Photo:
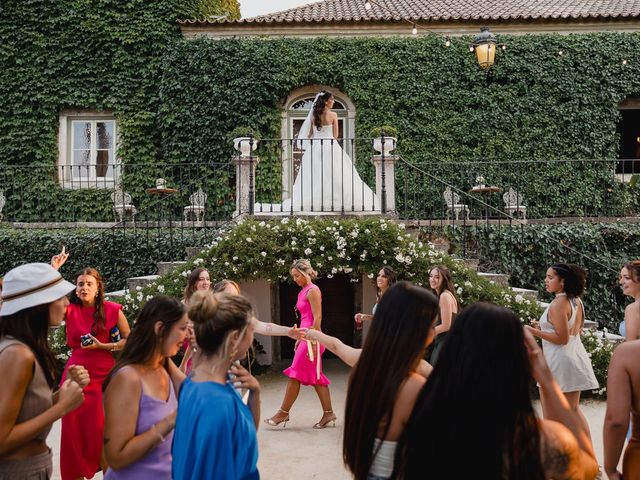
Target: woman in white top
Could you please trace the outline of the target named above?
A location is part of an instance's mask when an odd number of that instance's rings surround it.
[[[388,479],[392,476],[396,443],[400,437],[408,420],[417,397],[426,380],[417,370],[427,345],[434,339],[434,324],[438,309],[438,300],[431,292],[406,282],[398,282],[390,288],[381,299],[360,356],[354,367],[350,378],[346,402],[343,456],[345,463],[356,479]]]
[[[542,347],[550,369],[573,410],[577,413],[582,422],[585,431],[589,432],[588,424],[579,407],[580,395],[581,391],[598,389],[599,385],[596,378],[588,355],[581,341],[580,336],[584,322],[584,307],[580,298],[586,284],[586,276],[584,270],[575,265],[559,263],[548,268],[545,279],[546,290],[556,296],[544,312],[539,323],[533,321],[533,326],[526,327],[532,334],[542,339]],[[541,397],[545,394],[540,389]],[[548,413],[543,411],[545,418]]]

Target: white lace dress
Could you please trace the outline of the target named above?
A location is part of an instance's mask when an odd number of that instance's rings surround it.
[[[569,336],[569,342],[565,345],[558,345],[542,339],[542,345],[544,354],[551,371],[563,392],[570,392],[592,390],[598,389],[599,385],[595,376],[591,361],[578,334]],[[569,320],[569,330],[571,330],[576,321],[577,315],[577,301],[585,313],[584,308],[580,299],[570,299],[572,314]],[[553,333],[555,329],[548,319],[549,305],[540,319],[541,331]]]
[[[323,125],[320,130],[313,127],[313,137],[304,141],[306,149],[301,160],[300,168],[293,185],[291,198],[286,199],[280,204],[256,204],[255,210],[265,212],[271,211],[318,212],[353,212],[363,212],[380,211],[380,206],[377,197],[369,186],[363,182],[348,154],[343,150],[338,142],[333,136],[333,125]]]

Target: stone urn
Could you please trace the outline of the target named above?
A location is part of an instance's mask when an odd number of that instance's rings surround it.
[[[233,139],[234,148],[239,151],[242,157],[250,157],[250,152],[254,151],[257,147],[258,141],[256,138],[248,137],[237,137]]]
[[[373,147],[375,151],[381,154],[388,155],[391,151],[395,150],[396,146],[397,138],[388,136],[390,137],[385,136],[385,137],[379,137],[373,139]],[[384,138],[384,153],[383,150],[383,141],[382,143],[383,138]]]

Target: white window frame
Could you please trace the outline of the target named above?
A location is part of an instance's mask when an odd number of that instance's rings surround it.
[[[58,162],[58,181],[63,188],[72,189],[85,189],[89,188],[106,189],[114,189],[120,181],[121,167],[118,155],[119,134],[118,123],[112,112],[91,110],[67,110],[60,113],[59,120],[59,128],[58,145],[59,149]],[[91,122],[91,128],[90,164],[94,165],[97,161],[97,138],[96,131],[98,122],[113,122],[114,141],[113,139],[114,162],[111,168],[111,175],[103,177],[96,177],[95,168],[89,169],[89,176],[78,176],[74,174],[73,153],[73,137],[74,133],[73,126],[74,122]]]

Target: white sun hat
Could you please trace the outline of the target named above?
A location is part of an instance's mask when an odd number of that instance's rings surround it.
[[[0,308],[0,317],[11,315],[22,310],[39,305],[50,303],[59,299],[75,289],[73,284],[63,279],[60,273],[50,265],[43,263],[30,263],[12,269],[4,277],[1,297],[2,301]]]

